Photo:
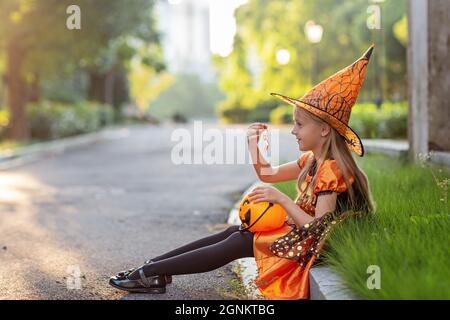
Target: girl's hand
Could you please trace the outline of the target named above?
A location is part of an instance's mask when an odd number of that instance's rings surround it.
[[[260,134],[269,127],[267,126],[269,125],[262,123],[254,123],[250,125],[247,130],[247,137],[248,139],[252,139],[256,138],[256,141],[259,142]]]
[[[263,202],[265,201],[275,203],[279,203],[279,204],[284,201],[287,196],[283,193],[277,189],[271,186],[259,186],[255,188],[248,194],[248,198],[250,202],[255,203]]]

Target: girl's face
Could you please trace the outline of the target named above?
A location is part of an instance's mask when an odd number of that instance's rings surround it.
[[[308,111],[304,111],[299,107],[294,107],[294,126],[291,132],[296,138],[299,145],[299,150],[302,151],[316,150],[321,147],[321,145],[323,142],[323,126],[316,121],[308,117],[303,114]]]

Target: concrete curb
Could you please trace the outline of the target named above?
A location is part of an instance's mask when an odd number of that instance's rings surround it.
[[[78,135],[73,137],[69,137],[51,141],[38,143],[28,146],[20,147],[16,149],[4,151],[0,153],[0,171],[14,168],[25,164],[30,163],[42,158],[59,154],[74,149],[102,141],[122,138],[127,136],[129,133],[126,127],[120,126],[122,127],[109,127],[96,132]]]
[[[431,161],[437,164],[448,166],[450,167],[450,152],[432,151],[430,151],[430,157]]]
[[[330,268],[325,266],[316,266],[310,269],[310,300],[359,300],[360,298],[343,284],[342,278]]]
[[[317,266],[310,269],[310,300],[352,300],[359,299],[343,283],[342,278],[328,267],[324,266]],[[234,266],[238,271],[237,274],[240,278],[250,298],[259,300],[262,299],[266,299],[259,290],[253,283],[257,276],[257,266],[254,258],[245,258],[241,259],[238,259],[233,262]],[[234,205],[229,213],[227,223],[233,225],[240,225],[241,223],[238,212],[239,211],[240,199]],[[259,185],[263,185],[266,183],[256,181],[244,191],[241,197],[242,198],[254,188]]]
[[[374,139],[362,139],[363,143],[367,152],[379,152],[391,156],[398,157],[407,155],[409,151],[409,142],[405,140]],[[431,162],[438,165],[450,166],[450,152],[437,151],[431,150],[429,153]]]
[[[399,156],[403,155],[407,153],[409,149],[409,145],[408,141],[400,140],[400,141],[385,139],[362,139],[362,142],[366,151],[370,153],[371,152],[379,152],[391,156]]]

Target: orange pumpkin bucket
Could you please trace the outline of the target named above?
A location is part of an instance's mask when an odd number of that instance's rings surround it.
[[[284,208],[280,205],[276,203],[266,202],[252,203],[249,201],[246,195],[240,203],[239,216],[242,223],[240,229],[241,231],[259,232],[270,231],[282,227],[286,219],[287,214]]]

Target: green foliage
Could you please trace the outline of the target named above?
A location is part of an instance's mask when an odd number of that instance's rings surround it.
[[[291,105],[286,104],[282,105],[281,105],[275,109],[270,113],[270,122],[273,124],[278,124],[276,125],[285,124],[292,124],[293,122],[293,108]]]
[[[218,113],[221,120],[226,123],[237,123],[260,122],[269,122],[271,113],[276,110],[279,104],[277,100],[273,99],[267,100],[260,100],[253,108],[243,107],[240,102],[237,98],[233,98],[222,102],[218,106]]]
[[[108,70],[119,62],[130,60],[135,51],[129,40],[129,37],[154,43],[158,42],[158,35],[155,30],[155,21],[152,13],[154,1],[146,0],[135,0],[131,2],[125,2],[121,0],[96,0],[95,2],[88,0],[68,1],[70,0],[50,1],[20,0],[2,0],[0,4],[0,45],[9,40],[20,37],[20,43],[31,53],[26,56],[26,72],[35,72],[45,77],[64,72],[70,73],[77,64],[99,72]],[[65,23],[68,16],[65,9],[72,4],[78,5],[81,10],[81,30],[69,31]],[[155,59],[154,55],[148,54],[147,60]]]
[[[80,70],[77,70],[72,73],[72,76],[68,77],[64,76],[59,76],[46,80],[42,82],[42,96],[47,100],[59,102],[67,104],[74,104],[84,100],[88,85],[89,80],[86,74]]]
[[[358,104],[353,108],[349,124],[350,127],[355,130],[361,138],[379,138],[402,139],[407,139],[407,121],[408,107],[406,102],[401,103],[384,103],[380,109],[377,109],[376,105],[369,103],[364,103]]]
[[[0,108],[0,141],[6,138],[6,130],[9,120],[9,111],[5,108]]]
[[[402,45],[406,47],[408,42],[408,24],[407,17],[406,14],[403,18],[395,23],[393,28],[394,34],[395,36]]]
[[[165,68],[162,62],[162,51],[159,45],[159,35],[156,30],[154,14],[153,15],[154,0],[136,0],[129,2],[121,0],[83,0],[71,1],[67,0],[51,1],[21,0],[1,0],[0,5],[0,75],[5,72],[4,63],[10,51],[5,50],[13,43],[17,44],[14,55],[23,58],[18,66],[25,85],[20,91],[25,91],[34,79],[40,94],[39,98],[73,104],[84,99],[106,101],[105,86],[89,80],[89,76],[106,77],[106,74],[114,76],[114,95],[107,100],[113,99],[114,106],[118,108],[128,97],[126,91],[127,85],[123,79],[132,58],[137,54],[147,64],[159,72]],[[69,16],[65,10],[72,4],[79,5],[81,12],[81,30],[67,30],[65,21]],[[2,84],[0,84],[0,95],[2,95]],[[17,92],[22,96],[27,92]]]
[[[94,103],[83,102],[73,105],[45,101],[38,104],[32,104],[27,109],[30,122],[31,136],[35,139],[55,139],[98,130],[100,127],[112,124],[114,117],[114,112],[112,107],[107,105],[102,105]]]
[[[386,0],[382,5],[382,25],[380,30],[370,30],[366,27],[368,0],[338,0],[334,1],[324,0],[309,1],[305,0],[287,0],[279,1],[251,0],[236,10],[237,32],[234,41],[234,51],[226,58],[214,57],[214,63],[221,77],[220,86],[230,100],[229,104],[236,104],[236,98],[242,108],[254,109],[260,101],[266,101],[270,92],[278,92],[294,97],[299,97],[308,91],[314,84],[312,79],[323,80],[354,61],[375,41],[376,47],[360,96],[360,101],[373,101],[379,95],[375,81],[375,63],[379,63],[382,77],[382,94],[385,100],[397,100],[406,99],[406,47],[399,39],[402,28],[397,26],[397,22],[401,23],[406,11],[406,0]],[[303,30],[307,20],[313,20],[324,28],[322,41],[315,45],[310,44]],[[276,54],[281,48],[289,51],[291,60],[285,65],[277,63]],[[314,58],[318,61],[315,75],[312,67]],[[258,110],[255,114],[257,118],[268,118]],[[259,68],[251,68],[256,64]],[[396,24],[396,34],[393,33]]]
[[[242,107],[236,99],[231,99],[220,103],[218,106],[218,110],[220,117],[221,121],[225,123],[246,123],[248,118],[249,113],[249,109]]]
[[[279,104],[279,101],[276,100],[272,98],[273,99],[267,100],[259,101],[254,108],[251,109],[248,116],[248,122],[268,122],[269,120],[271,111],[275,109]]]
[[[348,284],[361,295],[371,299],[450,299],[450,268],[447,262],[450,258],[450,252],[448,248],[448,235],[450,231],[450,207],[448,201],[448,190],[441,189],[427,169],[412,165],[406,165],[394,159],[379,156],[360,161],[362,167],[368,175],[377,207],[377,212],[372,218],[359,221],[349,221],[333,234],[329,243],[336,255],[328,257],[329,262],[341,273]],[[369,265],[378,265],[381,269],[381,290],[369,290],[366,285],[367,274],[366,270]],[[444,169],[437,174],[441,178],[450,176],[449,170]],[[438,167],[431,170],[438,171]]]
[[[379,110],[374,103],[358,103],[353,107],[350,120],[349,125],[361,138],[384,139],[407,139],[408,106],[406,102],[392,103],[394,102],[385,102]],[[274,124],[292,124],[293,111],[292,106],[285,104],[273,110],[270,115],[270,122]]]
[[[450,171],[444,168],[432,167],[438,181],[428,169],[415,165],[405,163],[394,158],[374,154],[357,159],[358,163],[367,175],[376,206],[376,214],[357,220],[346,220],[332,231],[326,243],[326,250],[323,255],[325,262],[336,270],[343,278],[347,286],[354,290],[360,297],[368,299],[450,299],[450,267],[447,263],[450,259],[450,251],[448,247],[448,235],[450,231],[450,207],[448,201],[448,188],[443,188],[439,180],[450,178]],[[380,266],[381,273],[381,289],[368,289],[366,283],[369,276],[366,269],[372,265]],[[289,183],[291,196],[295,194],[295,181]],[[286,183],[280,187],[287,189]]]

